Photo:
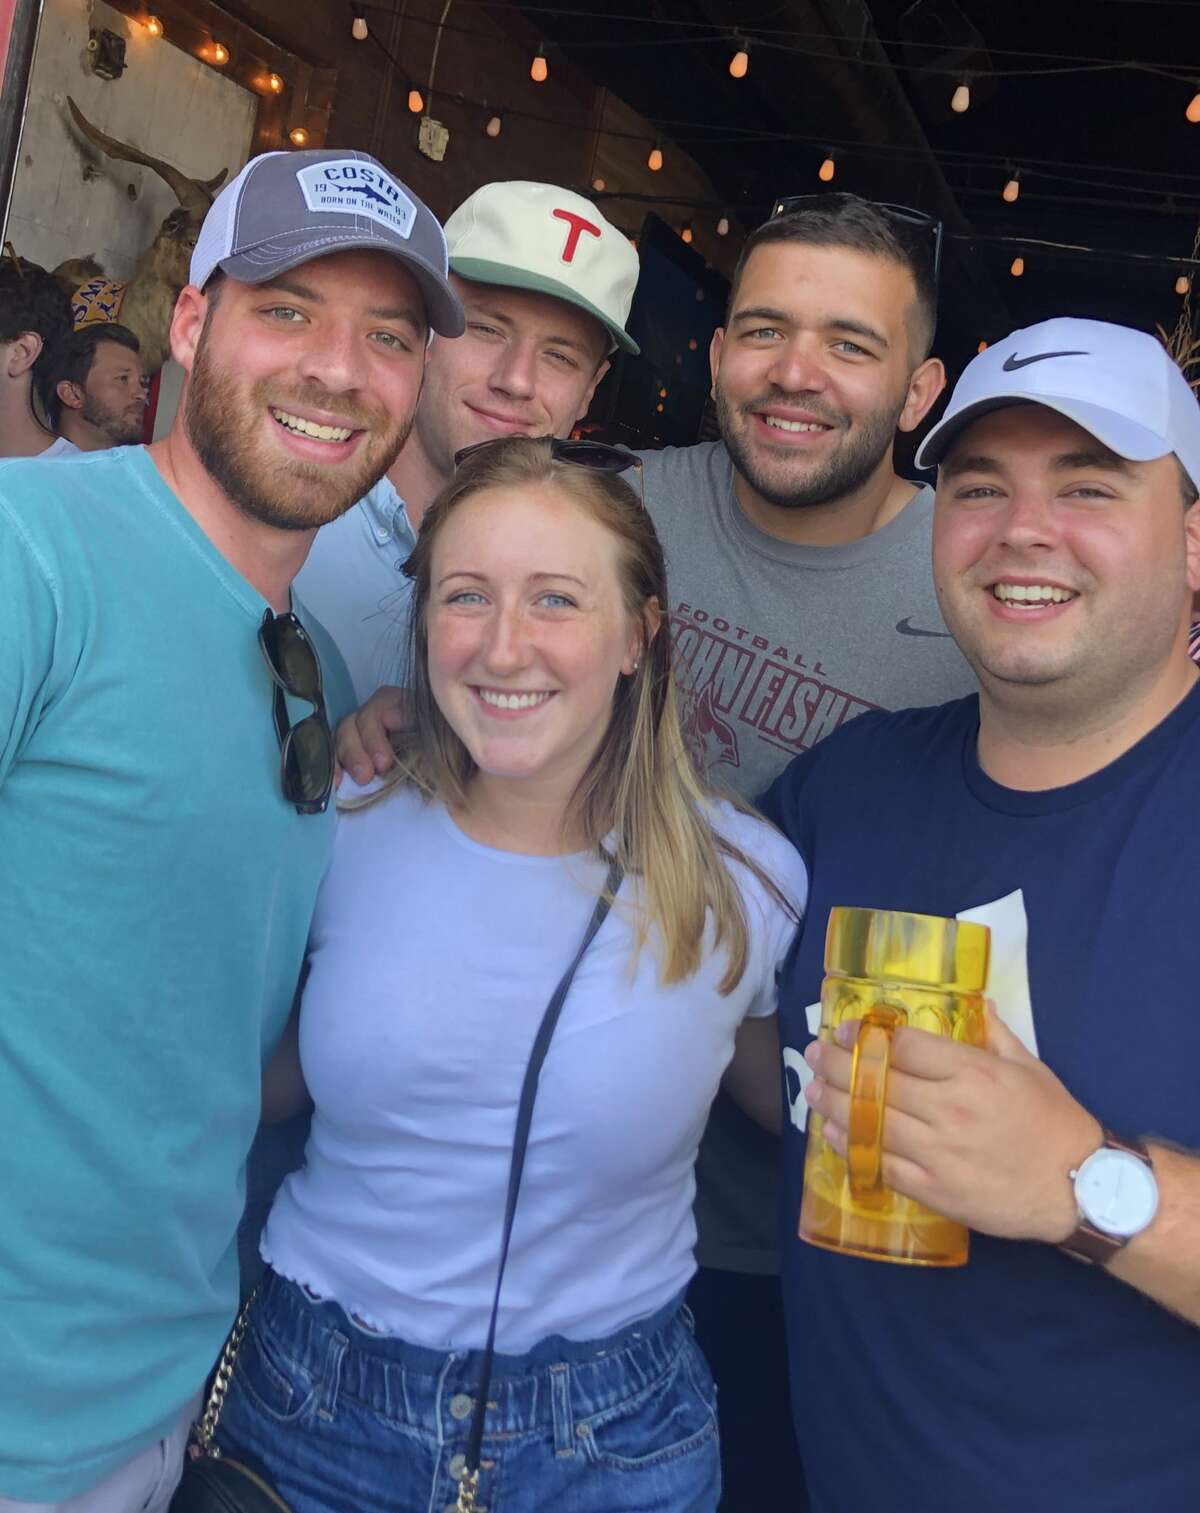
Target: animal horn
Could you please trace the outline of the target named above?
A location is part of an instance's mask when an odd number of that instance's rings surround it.
[[[84,116],[72,98],[68,96],[67,102],[74,121],[82,133],[96,146],[113,159],[136,163],[152,169],[168,184],[185,210],[201,220],[212,204],[212,194],[202,182],[191,179],[168,163],[107,135],[91,124]]]

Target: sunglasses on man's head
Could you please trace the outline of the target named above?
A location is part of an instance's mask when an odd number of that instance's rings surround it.
[[[335,762],[334,739],[324,705],[320,667],[314,647],[300,620],[291,612],[277,616],[268,608],[258,631],[258,640],[274,683],[273,718],[281,750],[281,776],[283,795],[302,814],[322,813],[326,808],[332,792]],[[288,716],[285,693],[313,705],[315,712],[293,725]]]
[[[582,467],[595,471],[617,473],[633,469],[637,471],[641,494],[641,506],[645,509],[644,477],[641,459],[625,449],[594,441],[546,438],[549,442],[550,455],[552,460]],[[491,448],[505,445],[510,438],[496,438],[474,444],[459,450],[453,458],[456,470],[470,457]]]
[[[887,202],[865,201],[875,209],[910,232],[930,236],[932,245],[933,278],[935,285],[939,280],[943,235],[942,220],[910,207]],[[769,220],[794,212],[818,209],[830,210],[853,201],[858,197],[842,194],[810,194],[783,197],[775,201]]]

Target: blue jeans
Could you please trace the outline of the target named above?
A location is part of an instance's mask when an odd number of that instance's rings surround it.
[[[258,1467],[296,1513],[442,1513],[455,1507],[479,1375],[479,1352],[440,1352],[367,1330],[332,1302],[313,1301],[299,1288],[269,1271],[250,1315],[216,1437],[220,1448]],[[677,1300],[655,1315],[608,1338],[580,1343],[554,1335],[521,1356],[496,1355],[486,1421],[477,1506],[485,1513],[714,1513],[721,1493],[714,1385],[683,1308]]]

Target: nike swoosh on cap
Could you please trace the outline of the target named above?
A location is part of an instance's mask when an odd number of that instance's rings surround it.
[[[895,630],[905,635],[925,637],[950,638],[950,632],[920,629],[911,625],[909,616],[896,623]]]
[[[1014,353],[1006,358],[1002,370],[1006,372],[1016,371],[1033,363],[1054,358],[1076,355],[1091,355],[1082,351],[1060,351],[1037,354],[1023,358],[1018,358]]]

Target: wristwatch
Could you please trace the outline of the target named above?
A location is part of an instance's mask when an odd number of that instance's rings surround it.
[[[1106,1265],[1119,1250],[1151,1224],[1158,1208],[1159,1192],[1151,1159],[1142,1142],[1125,1140],[1105,1128],[1101,1146],[1068,1175],[1072,1181],[1080,1222],[1071,1236],[1058,1247],[1076,1259],[1095,1265]]]

